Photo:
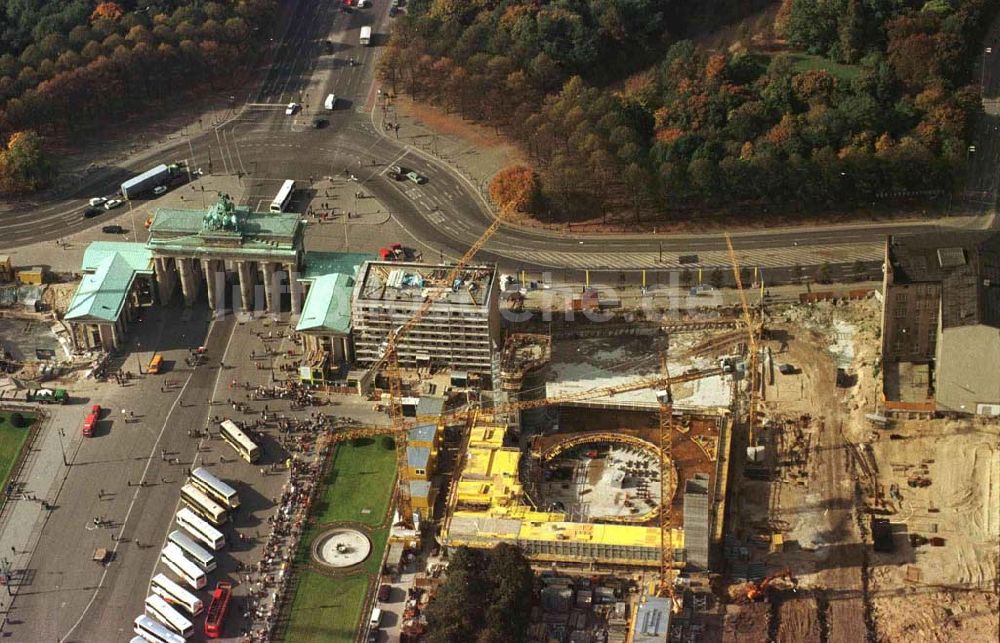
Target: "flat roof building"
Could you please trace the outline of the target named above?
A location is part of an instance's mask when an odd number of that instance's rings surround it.
[[[433,302],[423,317],[397,344],[397,354],[401,364],[420,367],[446,367],[484,373],[490,372],[493,351],[499,343],[501,334],[499,316],[496,266],[487,265],[467,267],[452,283],[443,283],[452,268],[446,265],[370,261],[363,264],[354,289],[352,306],[356,360],[361,365],[373,364],[382,356],[389,333],[404,325],[429,299]]]
[[[992,367],[1000,358],[1000,235],[986,230],[918,235],[887,239],[886,247],[882,325],[883,391],[887,413],[902,414],[943,412],[966,414],[1000,415],[1000,371]]]

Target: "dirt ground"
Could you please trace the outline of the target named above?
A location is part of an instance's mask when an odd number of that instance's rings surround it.
[[[786,376],[776,372],[766,388],[765,405],[770,427],[761,433],[761,443],[770,446],[776,480],[747,482],[739,499],[746,533],[780,533],[785,543],[773,552],[754,552],[754,559],[765,562],[769,571],[788,567],[798,579],[798,592],[772,596],[768,638],[778,641],[996,641],[999,626],[996,589],[1000,530],[1000,436],[996,422],[965,420],[901,421],[879,430],[865,416],[875,411],[878,391],[879,304],[875,299],[843,305],[821,304],[772,311],[770,347],[774,364],[791,364],[796,371]],[[873,551],[870,525],[872,514],[889,519],[895,546],[893,554]],[[837,387],[837,367],[846,369],[848,376],[843,388]]]

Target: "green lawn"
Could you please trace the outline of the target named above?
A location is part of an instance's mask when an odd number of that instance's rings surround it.
[[[24,414],[27,426],[23,428],[15,428],[10,421],[10,413],[0,411],[0,490],[6,489],[11,470],[19,454],[30,431],[30,426],[34,421],[34,417],[29,414]]]
[[[797,53],[789,55],[793,62],[793,67],[796,72],[802,72],[815,69],[821,69],[826,71],[840,80],[847,81],[852,81],[860,75],[862,68],[856,65],[849,65],[841,64],[821,56],[802,53]]]
[[[387,448],[383,437],[360,439],[340,444],[333,456],[333,461],[325,492],[314,507],[314,515],[319,524],[341,521],[356,521],[374,527],[383,523],[388,508],[395,476],[395,452],[393,448]]]
[[[326,523],[342,521],[353,521],[376,527],[385,522],[395,475],[395,450],[380,437],[349,442],[338,445],[322,495],[313,508],[314,527],[304,534],[300,544],[299,563],[308,561],[312,539]],[[332,577],[302,567],[295,590],[285,641],[349,642],[354,640],[360,620],[366,592],[371,582],[378,574],[389,531],[386,526],[372,531],[372,552],[363,565],[363,571],[350,576]]]

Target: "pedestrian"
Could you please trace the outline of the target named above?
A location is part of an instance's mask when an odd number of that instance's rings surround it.
[[[127,412],[125,408],[121,409],[121,414],[123,419],[126,423],[128,422],[127,417]]]
[[[166,453],[165,449],[161,449],[161,461],[166,461]]]
[[[105,489],[101,488],[99,490],[99,497],[103,498],[104,494],[104,490]]]

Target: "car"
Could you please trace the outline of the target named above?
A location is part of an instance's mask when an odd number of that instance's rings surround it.
[[[118,207],[122,205],[125,201],[118,199],[109,199],[104,205],[105,210],[110,210]]]
[[[157,196],[161,195],[167,192],[168,190],[167,186],[163,185],[160,185],[153,188],[153,194]]]
[[[372,6],[371,0],[356,0],[356,6],[360,9],[368,8]]]
[[[389,178],[397,181],[403,179],[402,175],[394,170],[391,169],[386,172],[386,176]]]
[[[98,207],[89,207],[84,210],[83,214],[84,218],[92,218],[99,215],[103,212],[102,208]]]
[[[416,184],[423,184],[427,182],[427,178],[414,171],[410,171],[405,174],[406,178],[412,182]]]
[[[378,593],[378,600],[382,602],[388,601],[390,597],[392,588],[390,584],[383,583],[379,586]]]
[[[330,40],[326,40],[324,44],[327,53],[333,53],[334,51],[334,43]]]
[[[390,6],[388,13],[389,17],[395,17],[399,11],[398,7],[394,6]]]
[[[312,122],[313,128],[317,129],[321,129],[325,127],[328,123],[327,119],[319,118],[314,118]]]
[[[378,643],[378,630],[374,631],[369,631],[367,638],[367,643]]]
[[[109,234],[123,234],[124,230],[122,226],[115,224],[110,225],[102,226],[102,232]]]
[[[390,168],[391,171],[401,175],[404,175],[410,171],[402,166],[398,165],[392,165]]]
[[[105,197],[94,197],[89,200],[89,206],[100,206],[104,204],[108,199]]]
[[[293,115],[297,113],[300,109],[300,105],[295,102],[290,102],[286,108],[285,113],[287,115]]]

